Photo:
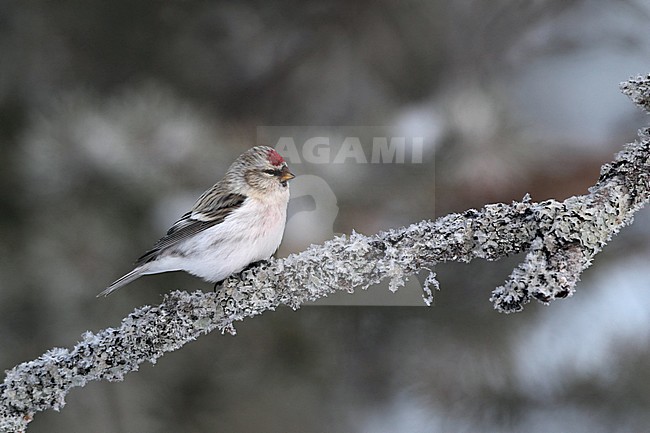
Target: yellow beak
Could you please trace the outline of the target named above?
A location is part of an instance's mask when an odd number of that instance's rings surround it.
[[[281,182],[285,182],[294,178],[295,178],[295,175],[290,172],[288,168],[288,167],[285,166],[282,170],[280,177]]]

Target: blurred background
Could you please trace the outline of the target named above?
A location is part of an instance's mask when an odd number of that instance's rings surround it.
[[[598,179],[599,170],[649,119],[619,92],[618,83],[637,73],[650,73],[650,2],[646,0],[599,1],[543,0],[355,2],[333,1],[29,1],[0,1],[0,366],[3,370],[38,356],[51,347],[72,347],[83,332],[114,326],[135,307],[160,302],[162,294],[174,289],[211,290],[211,285],[183,274],[150,275],[105,300],[94,296],[125,271],[247,147],[294,134],[298,156],[287,157],[295,174],[287,233],[279,257],[351,230],[369,234],[493,202],[519,200],[528,192],[535,201],[581,194]],[[598,256],[573,297],[547,306],[530,303],[522,313],[506,316],[495,312],[487,298],[523,257],[513,257],[495,263],[443,264],[436,268],[442,286],[431,309],[422,306],[417,282],[393,296],[383,286],[347,296],[353,306],[318,304],[295,311],[281,309],[238,324],[236,338],[213,333],[127,376],[123,383],[94,383],[70,393],[63,411],[37,413],[29,432],[405,432],[640,432],[650,426],[650,278],[650,215],[646,209]],[[354,158],[334,161],[343,136],[355,133],[369,162],[377,127],[392,135],[422,138],[422,161],[363,163]],[[314,164],[303,157],[305,127],[316,126],[330,138],[331,158]]]

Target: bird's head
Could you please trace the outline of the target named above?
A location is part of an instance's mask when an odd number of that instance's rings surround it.
[[[230,175],[240,176],[239,181],[244,183],[243,187],[248,190],[249,194],[268,194],[274,192],[281,192],[287,189],[288,185],[287,182],[295,177],[289,170],[286,162],[282,156],[273,148],[266,146],[257,146],[246,151],[236,160],[228,171]]]

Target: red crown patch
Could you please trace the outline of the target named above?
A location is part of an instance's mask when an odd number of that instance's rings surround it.
[[[278,166],[284,163],[285,161],[281,155],[276,151],[274,149],[270,149],[268,153],[268,159],[271,164],[275,166]]]

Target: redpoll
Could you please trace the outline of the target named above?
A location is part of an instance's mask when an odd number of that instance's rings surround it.
[[[223,179],[201,195],[191,210],[182,216],[154,246],[137,260],[134,269],[114,282],[97,296],[106,296],[143,275],[182,270],[210,282],[219,282],[234,273],[239,272],[252,263],[267,259],[277,250],[284,232],[289,194],[288,180],[295,177],[289,170],[285,161],[272,147],[258,146],[243,153],[228,169]]]

